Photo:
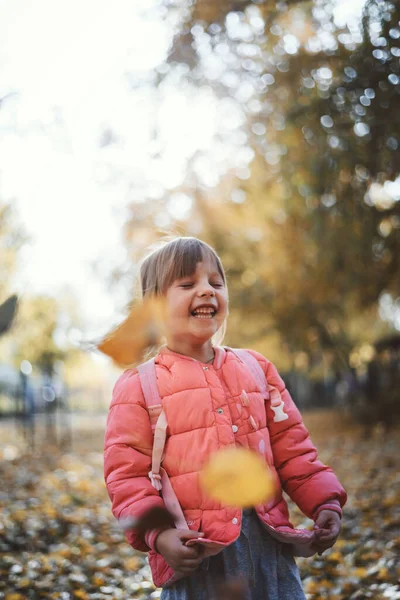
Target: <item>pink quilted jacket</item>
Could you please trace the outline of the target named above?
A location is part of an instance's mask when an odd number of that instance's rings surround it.
[[[293,544],[294,554],[306,556],[315,553],[310,548],[314,535],[311,531],[294,529],[290,522],[287,505],[282,495],[282,489],[292,498],[306,516],[315,520],[320,510],[328,508],[339,513],[346,500],[346,494],[331,469],[320,462],[300,415],[274,365],[257,352],[250,351],[259,362],[269,382],[280,391],[287,419],[275,423],[274,413],[257,388],[252,376],[234,353],[218,347],[212,366],[173,352],[164,347],[156,358],[157,383],[168,425],[163,466],[167,472],[190,529],[203,531],[206,538],[220,542],[221,548],[234,542],[240,534],[242,513],[240,509],[225,507],[207,496],[199,483],[199,472],[209,455],[222,447],[235,445],[249,447],[262,454],[275,475],[278,491],[273,499],[256,507],[257,514],[273,536],[285,543]],[[137,371],[132,369],[124,372],[115,385],[105,436],[105,478],[114,516],[118,519],[139,516],[153,506],[163,506],[163,499],[149,481],[153,438],[150,422]],[[144,539],[130,530],[126,535],[130,544],[140,551],[148,551],[154,582],[158,586],[166,585],[174,574],[162,556],[155,551],[149,538]]]

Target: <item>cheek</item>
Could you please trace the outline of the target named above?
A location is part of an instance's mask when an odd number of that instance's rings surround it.
[[[220,310],[219,312],[221,317],[225,318],[228,314],[228,297],[224,295],[222,295],[219,299]]]
[[[188,317],[188,306],[187,302],[183,299],[178,298],[174,297],[176,298],[171,298],[167,304],[167,308],[166,313],[167,319],[170,323],[174,322],[175,324],[184,318]]]
[[[165,323],[166,329],[169,333],[177,333],[181,331],[184,326],[185,321],[182,316],[175,308],[175,310],[169,311],[166,317]]]

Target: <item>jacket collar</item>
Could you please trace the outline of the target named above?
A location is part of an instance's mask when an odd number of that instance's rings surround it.
[[[162,346],[159,352],[159,356],[163,363],[165,358],[167,362],[174,362],[177,360],[185,360],[197,362],[201,364],[206,364],[191,357],[175,352],[171,350],[166,346]],[[226,351],[224,347],[218,346],[213,347],[215,354],[214,361],[210,364],[216,369],[220,369],[224,363],[226,358]]]

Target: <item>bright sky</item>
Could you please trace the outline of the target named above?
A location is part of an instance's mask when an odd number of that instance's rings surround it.
[[[154,181],[156,197],[161,186],[172,187],[180,181],[184,173],[186,157],[196,148],[209,149],[221,119],[213,95],[206,90],[189,99],[175,91],[170,93],[159,115],[160,138],[165,144],[164,159],[158,162],[149,160],[156,99],[145,88],[132,91],[126,73],[135,73],[139,77],[155,68],[165,57],[174,30],[153,10],[157,0],[119,0],[115,3],[99,0],[71,0],[67,3],[42,0],[32,3],[27,0],[0,1],[0,97],[13,94],[3,102],[0,112],[0,198],[15,202],[17,215],[32,240],[23,250],[20,269],[15,280],[15,288],[20,291],[56,293],[67,285],[78,295],[81,308],[94,329],[99,325],[100,329],[115,316],[116,299],[107,292],[106,286],[92,274],[92,262],[100,258],[110,266],[119,264],[124,257],[120,228],[127,203],[127,181],[134,181],[139,189],[141,180],[151,177]],[[361,10],[364,0],[338,1],[337,18],[342,22]],[[101,148],[98,141],[107,126],[124,138],[124,145]]]
[[[111,314],[115,304],[92,274],[91,263],[100,257],[115,265],[123,258],[120,225],[126,203],[126,184],[102,185],[109,176],[109,163],[122,172],[129,169],[132,179],[147,167],[146,147],[149,142],[149,106],[143,93],[133,94],[124,75],[128,70],[140,74],[155,67],[165,56],[170,34],[159,18],[139,17],[144,9],[151,8],[152,2],[119,0],[117,4],[95,1],[56,3],[49,1],[34,3],[18,0],[0,9],[0,97],[13,92],[18,93],[4,102],[0,112],[1,198],[15,201],[18,216],[32,239],[23,252],[20,271],[16,280],[16,289],[23,290],[56,292],[61,286],[70,285],[77,290],[85,312],[100,319]],[[127,139],[125,155],[113,156],[112,150],[99,148],[99,139],[106,126],[122,130]]]

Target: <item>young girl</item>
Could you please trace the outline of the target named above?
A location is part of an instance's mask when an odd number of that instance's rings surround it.
[[[305,598],[293,555],[309,556],[333,546],[340,531],[341,510],[347,495],[330,468],[320,462],[300,415],[274,365],[257,352],[248,351],[259,363],[269,385],[279,391],[283,409],[277,419],[277,412],[263,396],[252,375],[234,351],[217,345],[216,334],[223,331],[228,314],[228,294],[224,270],[216,251],[196,238],[176,238],[147,256],[141,267],[142,297],[161,296],[165,299],[166,346],[161,347],[155,361],[157,386],[168,425],[163,463],[189,529],[166,527],[145,532],[132,529],[127,532],[128,542],[138,550],[148,552],[154,581],[157,586],[165,586],[160,597],[164,600],[206,600],[215,596],[218,582],[239,577],[246,581],[246,599],[299,600]],[[107,424],[105,443],[105,479],[116,519],[138,519],[155,507],[164,507],[164,501],[149,477],[152,461],[153,433],[137,369],[128,369],[119,379],[115,387]],[[222,505],[206,495],[199,481],[202,467],[211,454],[225,446],[245,446],[260,454],[275,475],[278,485],[274,498],[250,510],[242,510]],[[288,509],[282,494],[283,489],[294,500],[306,516],[315,521],[314,531],[295,530],[289,521]],[[212,556],[201,542],[202,536],[217,543],[220,551]]]

